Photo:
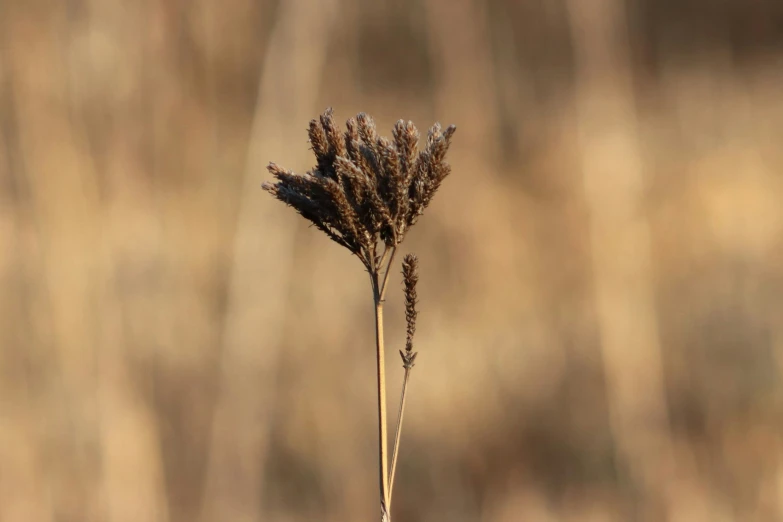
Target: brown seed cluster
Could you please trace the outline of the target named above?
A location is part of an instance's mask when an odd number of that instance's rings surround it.
[[[371,270],[378,268],[380,261],[379,244],[389,248],[400,244],[407,230],[413,225],[429,204],[444,178],[450,173],[450,166],[444,160],[456,127],[452,125],[443,132],[437,123],[429,130],[424,150],[418,151],[419,133],[413,123],[399,120],[393,128],[393,140],[378,136],[373,119],[363,112],[347,121],[347,130],[342,133],[336,124],[330,107],[319,119],[310,121],[309,139],[317,161],[316,167],[301,176],[270,162],[268,169],[276,179],[276,183],[264,183],[263,188],[281,201],[291,206],[336,242],[350,250]]]
[[[402,269],[405,299],[405,312],[407,327],[406,345],[405,352],[400,351],[404,368],[409,369],[413,367],[417,353],[413,351],[413,337],[415,333],[418,312],[416,309],[417,300],[416,285],[418,281],[418,260],[416,256],[412,254],[407,254],[403,260]]]

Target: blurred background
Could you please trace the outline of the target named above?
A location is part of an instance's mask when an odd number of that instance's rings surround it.
[[[777,0],[190,0],[1,0],[0,10],[0,520],[9,522],[110,521],[361,521],[378,519],[373,313],[370,284],[359,262],[261,189],[269,160],[302,173],[314,165],[306,134],[308,121],[332,105],[339,122],[366,110],[387,136],[397,118],[412,119],[423,132],[435,121],[459,126],[449,156],[453,172],[402,247],[420,256],[418,363],[412,374],[394,498],[394,521],[783,521],[783,4]],[[396,266],[386,305],[391,423],[394,418],[403,371],[394,353],[405,343],[402,291]]]

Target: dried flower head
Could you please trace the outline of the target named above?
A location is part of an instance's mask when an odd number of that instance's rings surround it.
[[[329,107],[318,120],[311,120],[309,128],[309,140],[317,162],[314,169],[302,175],[284,169],[273,163],[267,166],[277,182],[264,184],[263,188],[281,201],[291,206],[334,241],[350,250],[371,270],[377,269],[379,264],[378,246],[394,247],[402,242],[405,234],[427,207],[444,178],[450,173],[450,166],[444,160],[456,127],[452,125],[443,132],[437,123],[429,130],[426,145],[422,151],[418,150],[419,133],[412,122],[397,121],[393,130],[393,140],[378,136],[372,118],[362,112],[347,122],[347,130],[342,134],[333,120],[333,111]]]
[[[413,337],[415,333],[418,312],[416,309],[417,300],[416,285],[418,281],[418,260],[416,256],[412,254],[408,254],[403,258],[402,269],[405,299],[405,313],[407,326],[406,331],[406,341],[405,352],[400,350],[404,368],[409,369],[413,367],[417,353],[413,351]]]

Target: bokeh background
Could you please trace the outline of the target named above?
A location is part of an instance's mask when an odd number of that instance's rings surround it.
[[[459,126],[449,157],[454,171],[403,245],[421,258],[419,357],[413,372],[395,492],[394,521],[783,521],[783,4],[777,0],[137,0],[1,0],[0,10],[0,520],[9,522],[358,521],[378,519],[372,297],[360,263],[259,188],[270,160],[301,172],[314,166],[306,135],[307,122],[332,105],[340,122],[362,110],[372,114],[385,135],[398,118],[411,119],[424,131],[435,121]],[[405,341],[399,268],[392,275],[387,307],[390,410],[395,411],[403,371],[393,354]]]

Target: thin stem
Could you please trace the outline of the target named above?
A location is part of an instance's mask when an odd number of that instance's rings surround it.
[[[387,512],[389,487],[388,480],[388,446],[386,396],[385,369],[385,356],[383,334],[383,310],[382,289],[379,285],[379,280],[377,272],[373,277],[373,286],[375,302],[377,373],[378,397],[379,456],[380,492],[382,512]]]
[[[383,520],[388,520],[389,490],[388,441],[385,366],[385,354],[383,334],[383,308],[384,298],[391,266],[396,253],[396,246],[390,249],[386,247],[380,261],[378,269],[371,274],[375,306],[376,332],[376,349],[377,371],[378,397],[379,459],[381,508]],[[381,270],[385,268],[385,272],[381,283],[380,276]],[[385,260],[389,254],[388,265]]]
[[[380,259],[376,268],[379,272],[384,265],[385,263],[390,250],[388,246],[384,245],[384,251]]]
[[[391,250],[391,255],[389,259],[388,265],[386,267],[385,273],[382,284],[380,288],[380,292],[379,297],[381,302],[385,301],[384,300],[386,290],[391,267],[393,263],[396,254],[397,248],[395,245]],[[384,257],[385,259],[385,252]]]
[[[398,418],[394,442],[392,448],[391,468],[389,474],[389,494],[387,507],[390,511],[391,509],[392,498],[395,474],[402,428],[407,389],[410,371],[410,368],[405,368],[404,377],[401,394]]]

